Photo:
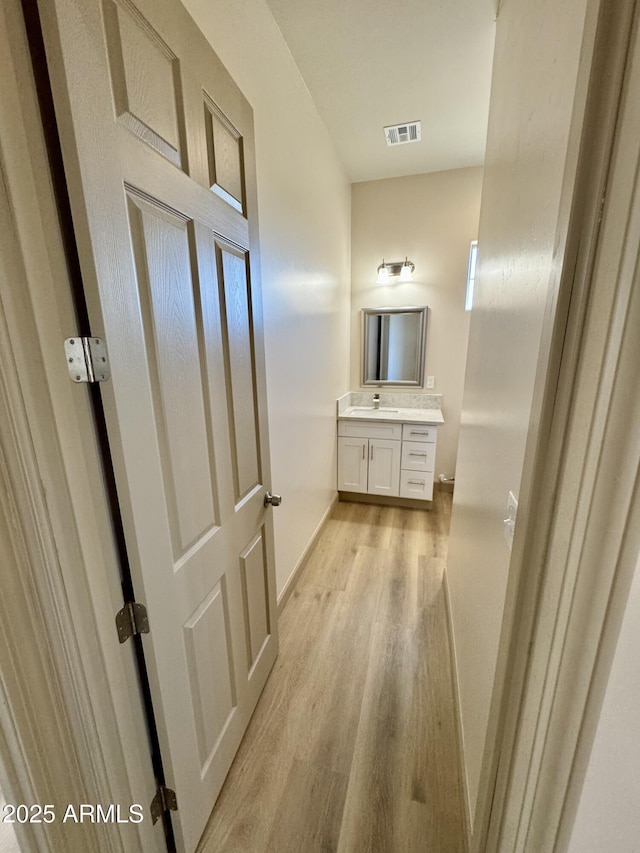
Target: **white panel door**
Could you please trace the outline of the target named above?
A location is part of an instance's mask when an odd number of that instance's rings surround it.
[[[369,448],[368,492],[372,494],[395,496],[399,495],[400,460],[401,456],[401,441],[378,439],[369,439]]]
[[[362,438],[338,437],[338,490],[362,493],[367,493],[368,455],[368,440]]]
[[[43,0],[40,4],[92,334],[106,337],[113,378],[101,387],[136,596],[147,605],[151,630],[144,643],[168,786],[177,792],[178,809],[173,818],[180,850],[194,850],[278,651],[271,510],[262,503],[270,482],[259,281],[252,111],[178,0]]]

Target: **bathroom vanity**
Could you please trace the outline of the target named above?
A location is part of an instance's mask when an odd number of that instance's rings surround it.
[[[413,394],[381,394],[378,406],[374,405],[373,394],[351,392],[338,400],[338,476],[337,487],[340,492],[427,501],[432,501],[438,426],[444,423],[441,407],[441,395]]]

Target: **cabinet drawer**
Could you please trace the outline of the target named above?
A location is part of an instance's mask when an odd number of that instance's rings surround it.
[[[338,421],[338,435],[346,437],[355,437],[381,439],[400,440],[402,436],[402,424],[390,422],[345,421],[345,420]]]
[[[433,496],[433,476],[432,472],[426,472],[420,473],[403,470],[400,476],[400,497],[427,500],[432,500]]]
[[[404,424],[402,437],[404,441],[422,442],[435,443],[437,435],[437,427],[420,425]]]
[[[435,444],[402,441],[402,452],[401,467],[403,470],[416,471],[433,472],[435,460]]]

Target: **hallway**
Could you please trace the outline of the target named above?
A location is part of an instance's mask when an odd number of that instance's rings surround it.
[[[460,780],[442,575],[450,520],[451,495],[437,492],[430,512],[352,503],[339,503],[319,539],[280,620],[281,651],[201,842],[199,853],[267,853],[312,853],[318,851],[389,853],[464,853],[462,785]]]

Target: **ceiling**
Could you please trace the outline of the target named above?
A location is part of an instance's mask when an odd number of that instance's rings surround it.
[[[479,165],[483,163],[496,16],[496,0],[267,0],[272,12],[335,145],[350,180],[354,182]],[[415,120],[422,121],[422,142],[387,147],[382,127]]]

